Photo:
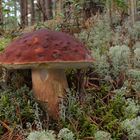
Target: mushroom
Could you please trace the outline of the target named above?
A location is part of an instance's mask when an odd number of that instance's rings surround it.
[[[60,100],[64,97],[65,91],[68,87],[65,71],[66,68],[81,68],[86,67],[93,63],[93,60],[88,50],[84,46],[83,44],[73,37],[67,34],[62,32],[58,32],[45,29],[34,31],[30,33],[27,33],[15,40],[8,46],[0,56],[0,64],[7,68],[20,69],[32,69],[32,82],[34,95],[37,100],[38,101],[43,103],[46,108],[47,105],[47,110],[49,113],[49,115],[56,119],[59,117],[59,106]]]

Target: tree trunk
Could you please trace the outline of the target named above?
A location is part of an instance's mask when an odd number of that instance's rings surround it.
[[[64,1],[60,0],[57,0],[56,3],[56,12],[57,14],[61,14],[63,10],[62,9],[62,2]]]
[[[48,15],[46,13],[46,4],[45,6],[46,1],[45,3],[46,0],[42,0],[41,7],[42,5],[42,8],[43,20],[44,21],[48,20]]]
[[[31,0],[31,24],[33,25],[35,22],[35,9],[34,0]]]
[[[52,0],[38,0],[38,5],[37,3],[39,11],[41,11],[43,17],[43,21],[45,21],[51,18],[53,14],[52,11]]]
[[[14,15],[17,19],[17,5],[16,0],[14,0]]]
[[[109,22],[111,28],[112,26],[112,1],[108,0],[106,2],[107,11]]]
[[[20,0],[20,4],[21,16],[21,24],[23,28],[28,25],[28,4],[27,0],[22,1],[24,0]]]
[[[136,15],[136,0],[129,0],[128,3],[128,13],[130,16],[132,23],[133,25],[135,23]]]
[[[48,19],[51,19],[53,15],[52,10],[52,0],[47,0],[43,1],[45,2],[44,6],[45,4],[45,14]]]
[[[57,16],[56,15],[56,0],[53,0],[53,5],[52,9],[53,17]]]
[[[42,16],[43,17],[43,21],[47,20],[47,17],[45,13],[45,0],[39,0],[37,1],[38,13],[40,18]],[[42,14],[42,15],[41,16],[41,14]]]
[[[0,0],[0,25],[4,24],[3,23],[3,19],[2,6],[2,0]]]

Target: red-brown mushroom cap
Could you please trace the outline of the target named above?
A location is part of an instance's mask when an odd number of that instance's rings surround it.
[[[0,63],[6,67],[17,68],[29,68],[40,67],[53,68],[78,67],[83,67],[87,66],[93,62],[93,60],[89,52],[84,46],[83,44],[73,37],[65,33],[47,30],[48,29],[43,29],[29,33],[27,33],[15,40],[10,44],[9,45],[0,56]]]

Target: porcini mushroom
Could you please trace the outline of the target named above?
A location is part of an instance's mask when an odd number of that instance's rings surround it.
[[[49,114],[54,118],[57,118],[59,114],[59,106],[60,98],[63,98],[65,91],[66,88],[68,88],[65,72],[64,73],[65,68],[80,68],[89,66],[93,61],[93,60],[89,52],[84,46],[83,44],[73,37],[65,33],[47,30],[48,29],[42,29],[40,30],[25,34],[20,37],[12,42],[4,51],[1,55],[0,58],[0,62],[3,66],[7,68],[22,69],[32,69],[32,80],[34,95],[37,100],[44,103],[47,103],[48,109]]]

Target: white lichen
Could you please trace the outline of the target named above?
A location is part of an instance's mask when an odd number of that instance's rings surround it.
[[[94,138],[95,136],[95,140],[112,140],[111,135],[109,132],[107,132],[99,130],[99,131],[96,132]]]
[[[56,140],[56,134],[55,136],[54,131],[49,131],[51,130],[47,131],[43,130],[44,131],[32,131],[27,138],[27,140]]]
[[[123,129],[128,133],[128,136],[129,140],[140,140],[140,117],[139,116],[133,119],[128,119],[124,120],[121,124]]]
[[[58,139],[61,140],[75,140],[73,132],[71,132],[68,128],[64,128],[60,130],[58,135]]]

